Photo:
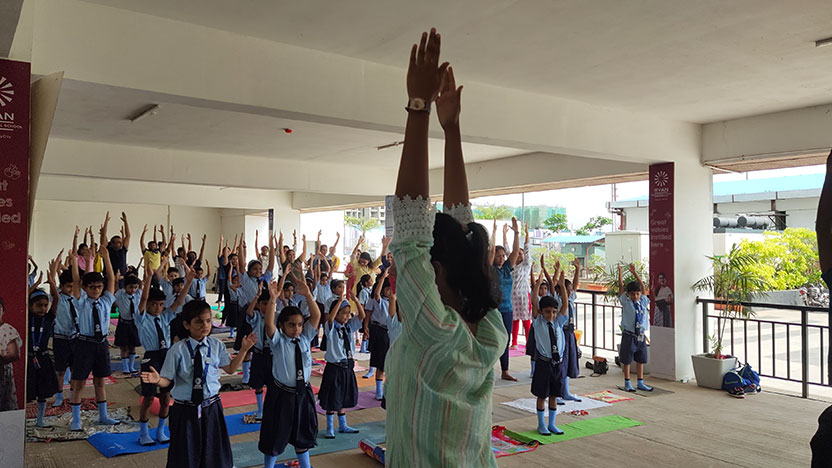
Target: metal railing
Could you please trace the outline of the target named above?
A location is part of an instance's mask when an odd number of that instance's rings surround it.
[[[827,362],[828,347],[832,337],[829,324],[832,319],[827,308],[750,302],[740,302],[741,307],[753,308],[758,314],[764,310],[775,311],[784,319],[739,318],[723,317],[712,307],[727,304],[722,300],[697,298],[697,303],[701,304],[703,329],[702,342],[705,353],[710,350],[710,329],[718,332],[724,321],[725,329],[723,340],[723,353],[737,357],[740,362],[750,363],[761,376],[786,381],[801,383],[803,398],[809,397],[809,385],[829,385]]]
[[[616,331],[620,328],[615,316],[620,317],[621,306],[617,302],[607,302],[604,291],[578,289],[577,292],[585,294],[591,294],[591,302],[575,301],[576,307],[576,325],[582,332],[580,346],[588,346],[592,348],[592,356],[597,355],[597,350],[617,351]]]

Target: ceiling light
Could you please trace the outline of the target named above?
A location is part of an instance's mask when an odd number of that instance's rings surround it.
[[[815,47],[818,48],[826,46],[832,45],[832,37],[828,37],[830,38],[827,38],[815,41]]]
[[[377,150],[382,150],[402,145],[405,141],[395,141],[395,142],[388,144],[380,146],[377,146]]]
[[[129,119],[133,124],[149,116],[157,115],[159,109],[159,105],[153,104]]]

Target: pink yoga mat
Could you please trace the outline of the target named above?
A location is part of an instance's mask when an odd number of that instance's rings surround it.
[[[511,350],[510,348],[509,352],[509,356],[510,358],[522,356],[525,356],[526,345],[518,345],[518,349]]]
[[[381,407],[381,402],[376,400],[374,391],[358,392],[358,402],[355,407],[343,409],[344,412],[351,412],[364,409]],[[326,414],[326,411],[321,408],[319,404],[316,401],[316,411],[320,414]]]

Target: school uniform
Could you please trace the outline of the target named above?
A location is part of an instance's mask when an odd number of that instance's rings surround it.
[[[369,329],[369,335],[370,366],[375,368],[379,371],[384,371],[384,367],[387,353],[390,344],[388,332],[388,328],[390,323],[389,308],[389,300],[383,297],[378,300],[373,299],[369,299],[366,304],[365,312],[371,315]]]
[[[578,354],[578,346],[575,334],[576,312],[576,308],[575,301],[578,295],[573,290],[568,299],[568,321],[563,326],[563,331],[565,339],[565,351],[567,359],[566,374],[569,378],[575,378],[579,377],[580,373]]]
[[[316,302],[323,304],[327,304],[333,296],[330,285],[330,281],[328,281],[324,284],[318,283],[315,288],[314,295]],[[327,310],[323,313],[328,313],[329,311]]]
[[[168,278],[163,278],[159,280],[159,286],[161,290],[165,293],[166,298],[170,298],[174,295],[173,290],[173,286],[171,282],[166,279]]]
[[[173,312],[169,309],[165,309],[160,315],[154,316],[144,311],[135,315],[135,319],[141,344],[145,351],[141,363],[141,372],[149,372],[151,367],[157,370],[162,370],[168,351],[172,344],[169,324],[174,317]],[[146,397],[154,397],[157,393],[157,386],[160,393],[169,392],[171,387],[159,387],[155,384],[141,382],[141,394]]]
[[[336,321],[324,325],[324,332],[327,337],[328,346],[325,356],[326,364],[322,378],[318,398],[321,408],[329,412],[337,412],[345,408],[351,408],[357,405],[358,389],[354,369],[352,333],[362,327],[362,321],[354,317],[342,325]]]
[[[71,366],[75,346],[75,341],[80,331],[77,309],[76,300],[73,296],[59,292],[57,299],[58,303],[56,310],[55,319],[53,323],[53,335],[52,340],[53,352],[55,359],[54,363],[56,370],[62,372]]]
[[[229,468],[233,466],[233,460],[229,438],[219,394],[220,387],[219,376],[219,369],[230,364],[231,358],[222,342],[209,336],[205,338],[201,342],[189,337],[171,346],[164,361],[160,375],[174,383],[171,393],[174,403],[170,410],[169,419],[171,437],[167,460],[167,468]]]
[[[49,354],[48,343],[53,331],[54,318],[49,314],[39,317],[30,313],[28,321],[29,325],[29,338],[27,342],[27,349],[28,365],[26,369],[27,383],[26,397],[28,401],[36,400],[44,401],[57,393],[60,389],[53,360]]]
[[[185,329],[180,316],[183,306],[194,299],[190,295],[186,295],[184,302],[177,308],[173,308],[173,303],[177,300],[179,295],[171,294],[173,295],[166,296],[165,304],[164,306],[166,311],[170,310],[173,315],[169,323],[169,332],[171,338],[177,338],[181,340],[186,338],[189,336],[189,332]],[[184,292],[179,293],[184,295]]]
[[[534,360],[536,353],[536,348],[534,328],[534,320],[532,320],[527,338],[526,345],[525,354],[531,357],[532,360]],[[551,296],[556,300],[557,306],[557,310],[559,310],[561,302],[560,296],[555,295],[554,297],[551,293],[547,293],[546,296]],[[539,304],[540,299],[545,296],[539,296],[537,299]]]
[[[91,371],[94,377],[107,377],[111,375],[109,345],[107,338],[109,321],[109,314],[116,297],[110,292],[105,290],[99,298],[95,299],[90,298],[85,292],[81,292],[81,299],[77,301],[77,308],[79,323],[79,334],[76,340],[71,371],[73,380],[86,380]]]
[[[249,387],[256,389],[260,389],[265,386],[270,377],[272,365],[272,354],[268,340],[265,339],[264,324],[264,316],[260,311],[255,309],[252,316],[246,316],[246,320],[252,331],[257,334],[258,340],[251,349],[252,354],[250,371],[248,383]],[[282,302],[278,301],[275,318],[282,308]],[[238,336],[242,336],[241,332]]]
[[[564,387],[568,359],[565,353],[565,341],[563,331],[563,325],[568,321],[568,317],[557,314],[552,322],[548,322],[541,313],[534,320],[535,346],[536,353],[535,358],[535,370],[532,378],[531,393],[538,398],[561,397],[566,395]]]
[[[638,302],[633,302],[625,293],[618,298],[622,306],[621,319],[622,337],[619,349],[619,359],[622,364],[630,364],[634,361],[640,363],[647,363],[648,359],[648,352],[645,334],[649,327],[649,316],[648,312],[649,300],[645,295],[641,296]]]
[[[230,285],[232,279],[227,279],[229,285],[226,290],[226,298],[222,313],[222,318],[227,327],[234,328],[238,327],[240,324],[238,296],[237,292]]]
[[[263,454],[275,456],[281,454],[289,443],[299,450],[315,448],[318,429],[318,423],[314,397],[309,381],[312,360],[310,350],[311,341],[317,333],[316,329],[307,323],[299,337],[292,339],[279,330],[269,339],[274,357],[272,363],[272,374],[269,380],[265,400],[258,447]]]
[[[140,288],[134,294],[128,294],[125,289],[120,289],[115,294],[115,302],[119,316],[118,323],[116,328],[114,344],[119,347],[135,347],[141,344],[139,339],[138,330],[134,320],[141,297],[142,292]]]
[[[204,278],[194,278],[191,285],[188,294],[195,299],[205,301],[207,294],[207,284],[208,278],[202,277]]]
[[[265,290],[268,284],[273,278],[272,272],[268,271],[264,272],[260,277],[253,277],[248,275],[246,271],[240,271],[240,286],[237,291],[238,299],[238,303],[240,310],[244,312],[250,301],[255,300],[258,292],[258,284],[262,282]]]
[[[398,339],[402,332],[402,322],[398,318],[394,316],[390,320],[388,327],[388,335],[389,343],[391,347],[397,339]]]
[[[308,320],[310,316],[310,312],[308,304],[305,296],[296,294],[288,301],[289,305],[297,307],[301,312],[304,318],[304,322]]]

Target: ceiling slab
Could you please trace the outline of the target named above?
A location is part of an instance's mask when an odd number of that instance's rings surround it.
[[[813,41],[832,36],[832,9],[826,0],[804,0],[798,3],[779,0],[707,0],[692,2],[649,0],[639,2],[544,0],[504,1],[463,0],[458,2],[377,0],[358,2],[251,0],[243,3],[220,0],[189,2],[162,0],[87,0],[94,3],[205,26],[244,35],[403,68],[403,56],[423,29],[434,24],[443,34],[443,50],[462,76],[483,83],[649,114],[664,118],[701,123],[828,103],[832,85],[832,47],[816,49]]]
[[[403,141],[403,134],[341,126],[263,115],[255,109],[250,113],[222,109],[223,104],[132,89],[68,80],[62,88],[51,135],[61,138],[162,149],[261,157],[287,160],[362,165],[390,168],[397,168],[402,147],[396,145],[379,151],[379,147]],[[528,151],[520,149],[463,142],[463,150],[467,161],[476,162],[514,156]],[[443,165],[444,142],[440,139],[430,139],[431,168]],[[159,106],[157,112],[134,122],[129,119],[154,104]]]

